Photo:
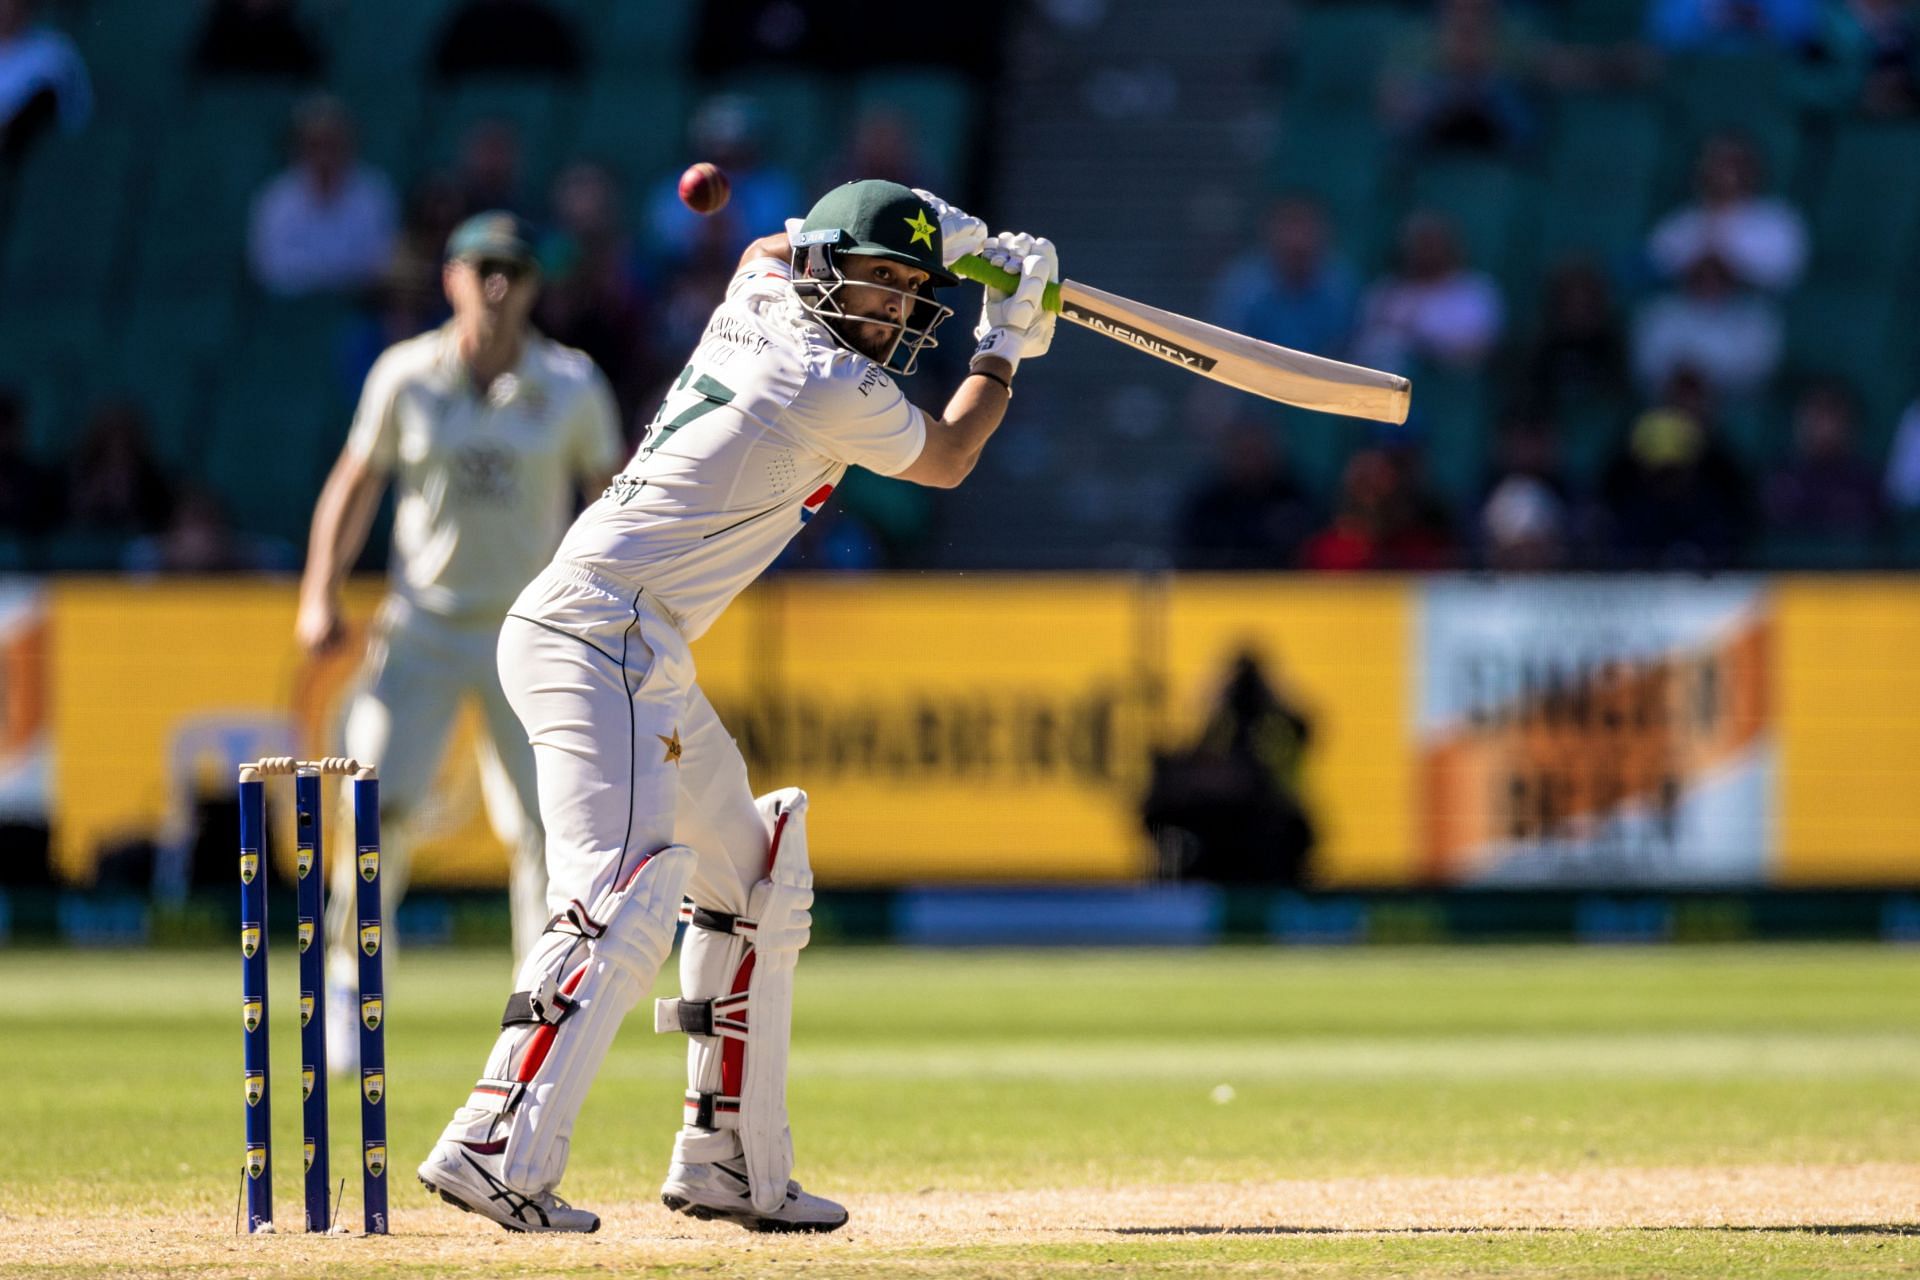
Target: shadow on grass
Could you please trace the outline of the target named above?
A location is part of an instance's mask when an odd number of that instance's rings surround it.
[[[1193,1236],[1385,1236],[1538,1234],[1545,1233],[1588,1233],[1596,1231],[1659,1233],[1688,1231],[1858,1236],[1920,1237],[1920,1223],[1890,1223],[1886,1224],[1820,1224],[1633,1227],[1464,1227],[1344,1228],[1276,1225],[1272,1226],[1185,1225],[1117,1227],[1109,1229],[1109,1234],[1124,1236],[1147,1235]]]

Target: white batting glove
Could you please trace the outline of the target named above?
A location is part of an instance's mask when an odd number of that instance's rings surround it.
[[[941,234],[943,266],[950,266],[962,256],[978,252],[988,239],[986,224],[982,220],[952,206],[930,192],[922,189],[913,189],[914,193],[925,202],[938,220]]]
[[[975,356],[989,355],[1001,357],[1017,368],[1021,359],[1045,354],[1050,347],[1058,316],[1044,308],[1044,294],[1048,284],[1059,277],[1058,252],[1050,240],[1021,233],[1001,233],[989,238],[979,251],[984,260],[1021,278],[1011,295],[987,285],[981,315],[974,332],[977,342]]]

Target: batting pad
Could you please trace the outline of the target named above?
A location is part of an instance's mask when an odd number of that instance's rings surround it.
[[[691,923],[680,952],[682,998],[656,1001],[655,1031],[689,1034],[689,1093],[675,1160],[693,1164],[732,1156],[732,1142],[720,1136],[722,1130],[735,1129],[748,1166],[751,1203],[764,1214],[784,1206],[794,1158],[785,1098],[796,956],[810,938],[812,883],[805,832],[806,794],[795,787],[763,795],[756,801],[770,834],[769,874],[750,891],[748,917],[736,917],[694,905],[682,913]]]
[[[528,988],[511,996],[488,1070],[446,1134],[479,1147],[499,1141],[504,1126],[502,1180],[515,1190],[534,1195],[557,1186],[565,1167],[573,1124],[622,1020],[646,994],[672,946],[678,910],[697,858],[691,848],[670,844],[642,863],[623,884],[610,887],[587,909],[577,903],[551,926],[521,971]]]

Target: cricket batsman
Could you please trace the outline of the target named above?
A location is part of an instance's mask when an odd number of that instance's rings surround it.
[[[463,699],[476,698],[487,726],[481,764],[491,798],[511,794],[509,803],[488,803],[497,831],[514,852],[510,876],[515,964],[524,959],[547,927],[546,871],[532,751],[500,685],[493,659],[500,623],[513,599],[544,566],[582,498],[597,494],[618,463],[621,442],[613,396],[588,356],[540,336],[527,319],[539,287],[531,230],[511,213],[477,214],[454,230],[448,243],[442,282],[453,313],[448,325],[388,348],[370,371],[346,445],[327,479],[314,514],[296,624],[298,642],[311,654],[330,649],[341,637],[340,585],[363,546],[382,491],[397,487],[389,592],[379,611],[356,693],[348,703],[343,736],[347,754],[380,768],[383,826],[390,830],[382,876],[383,916],[390,926],[407,882],[406,819],[420,811]],[[335,859],[330,912],[329,1037],[336,1071],[353,1072],[356,965],[354,857]]]
[[[624,1016],[649,992],[684,917],[680,998],[655,1003],[654,1030],[688,1035],[688,1083],[662,1200],[674,1211],[763,1231],[831,1231],[848,1220],[845,1208],[796,1184],[784,1089],[795,962],[810,933],[806,792],[792,786],[754,797],[741,754],[699,687],[689,647],[828,499],[849,465],[945,489],[966,478],[1005,413],[1017,365],[1047,352],[1055,325],[1041,298],[1059,269],[1052,244],[1023,234],[987,238],[984,224],[924,192],[872,179],[833,189],[801,220],[749,246],[703,335],[625,470],[569,530],[550,566],[518,596],[499,634],[500,679],[533,747],[547,841],[551,924],[517,975],[486,1070],[417,1172],[430,1192],[512,1230],[594,1232],[600,1218],[558,1198],[576,1117]],[[894,377],[910,373],[951,309],[934,301],[933,288],[958,283],[949,266],[973,250],[1021,278],[1013,294],[987,290],[969,370],[937,418],[908,401]]]

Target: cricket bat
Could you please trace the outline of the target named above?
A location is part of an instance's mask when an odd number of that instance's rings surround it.
[[[1048,284],[1044,305],[1070,321],[1210,379],[1287,405],[1396,424],[1404,423],[1410,410],[1411,384],[1408,378],[1268,343],[1069,280]],[[951,265],[955,274],[1011,293],[1019,278],[970,253]]]

